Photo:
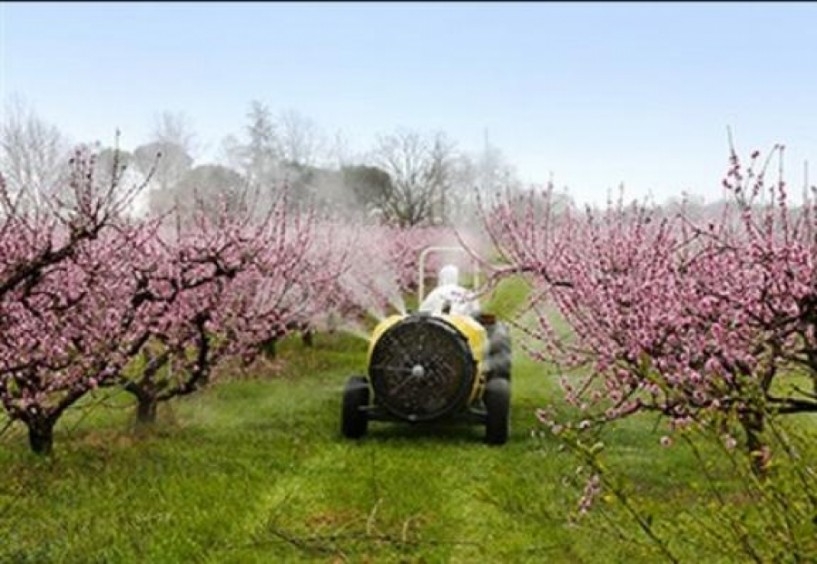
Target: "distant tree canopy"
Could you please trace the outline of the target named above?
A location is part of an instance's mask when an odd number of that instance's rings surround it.
[[[207,164],[194,167],[185,173],[173,187],[153,189],[150,194],[149,206],[152,213],[164,213],[175,205],[183,215],[197,206],[197,200],[201,200],[200,206],[206,211],[215,213],[222,205],[226,205],[228,210],[239,211],[245,204],[244,199],[246,192],[246,179],[239,173],[227,167],[220,165]]]
[[[448,192],[451,188],[451,181],[453,162],[453,144],[448,141],[441,132],[431,136],[425,136],[411,130],[399,130],[391,134],[379,137],[373,156],[373,163],[386,172],[391,178],[392,188],[387,197],[381,204],[379,211],[387,222],[403,226],[411,226],[423,224],[445,223],[447,219],[446,201]]]
[[[391,177],[388,173],[378,167],[362,165],[345,166],[340,170],[344,185],[348,188],[353,196],[355,204],[368,213],[374,213],[383,208],[385,202],[391,198],[394,190]]]
[[[96,154],[96,164],[97,172],[111,174],[113,170],[128,167],[132,165],[134,160],[134,155],[128,151],[109,147],[105,147]]]
[[[390,175],[377,167],[362,165],[345,166],[339,169],[302,165],[288,165],[285,169],[292,203],[309,203],[318,207],[347,217],[366,218],[379,217],[383,204],[391,196],[392,186]]]
[[[138,147],[133,151],[134,164],[141,173],[146,175],[153,171],[153,179],[160,189],[165,190],[171,188],[190,168],[193,164],[193,159],[182,146],[171,142],[155,141]]]
[[[138,184],[149,176],[149,183],[132,208],[140,213],[163,213],[176,206],[183,212],[201,198],[203,208],[252,206],[275,200],[286,187],[288,204],[292,206],[314,205],[320,210],[352,218],[400,226],[453,224],[464,225],[476,219],[479,196],[490,197],[508,191],[519,193],[523,190],[514,170],[500,150],[488,142],[487,134],[482,152],[464,153],[442,132],[425,132],[401,128],[377,137],[367,151],[355,152],[341,131],[337,131],[331,144],[318,123],[294,109],[272,111],[268,105],[255,99],[249,104],[242,129],[221,139],[220,153],[213,162],[199,162],[201,145],[197,143],[191,120],[182,112],[164,111],[155,115],[152,129],[143,143],[130,152],[117,147],[104,147],[94,142],[96,180],[103,186]],[[0,129],[0,168],[10,195],[22,206],[37,206],[66,172],[71,151],[67,141],[56,128],[40,119],[24,104],[8,105]]]
[[[486,142],[481,152],[467,153],[457,149],[455,143],[442,132],[422,132],[400,128],[376,138],[370,150],[354,155],[341,132],[337,131],[331,148],[321,128],[310,118],[294,110],[272,112],[266,104],[254,99],[249,106],[242,131],[223,137],[215,163],[197,163],[197,146],[190,120],[181,112],[165,112],[156,115],[153,129],[147,141],[130,152],[111,148],[100,149],[97,156],[97,177],[107,183],[126,168],[129,180],[137,181],[150,175],[149,187],[140,206],[152,213],[162,213],[177,205],[182,212],[199,197],[204,207],[251,205],[247,199],[260,203],[277,198],[283,189],[287,189],[287,201],[291,206],[314,205],[321,210],[353,218],[405,227],[417,225],[465,225],[476,217],[479,197],[522,191],[521,183],[499,149]],[[9,136],[13,131],[6,126],[2,158],[10,162],[10,149],[26,145]],[[37,126],[34,138],[47,137],[55,139],[58,132]],[[15,178],[6,178],[12,185]]]

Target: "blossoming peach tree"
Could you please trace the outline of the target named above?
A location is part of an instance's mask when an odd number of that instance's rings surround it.
[[[344,252],[320,237],[316,216],[310,213],[295,214],[281,197],[261,220],[253,222],[242,216],[224,213],[213,219],[204,214],[196,215],[192,225],[156,236],[153,255],[144,255],[142,264],[133,268],[147,281],[139,296],[153,304],[143,328],[142,362],[121,374],[122,385],[138,400],[137,418],[143,423],[155,419],[157,403],[191,393],[207,383],[216,364],[228,357],[239,357],[247,364],[268,344],[305,323],[328,304],[332,285],[344,265]]]
[[[766,182],[771,162],[782,162],[783,147],[776,147],[764,161],[756,151],[745,166],[733,149],[724,185],[729,201],[717,214],[697,215],[686,209],[674,214],[641,204],[625,205],[622,198],[600,211],[553,210],[552,191],[501,200],[484,213],[486,227],[506,264],[495,273],[496,278],[519,272],[528,275],[536,286],[528,310],[537,322],[524,329],[536,344],[532,352],[541,359],[559,363],[566,370],[585,366],[587,376],[561,379],[567,400],[582,410],[582,428],[648,410],[667,415],[672,429],[717,417],[734,417],[745,431],[745,446],[756,456],[760,470],[768,456],[760,439],[767,415],[817,411],[816,387],[774,386],[781,377],[800,370],[817,383],[817,209],[811,197],[800,208],[791,207],[780,167],[777,181]],[[539,416],[550,425],[557,425],[550,410],[543,409]],[[561,333],[553,321],[562,318],[571,330]]]
[[[71,161],[67,191],[47,200],[46,205],[39,208],[23,208],[16,205],[17,198],[2,187],[3,214],[0,227],[0,402],[11,419],[23,422],[28,427],[31,449],[45,454],[51,450],[53,426],[64,411],[87,392],[112,377],[127,355],[121,348],[119,338],[137,322],[134,314],[121,315],[119,299],[128,279],[121,276],[132,254],[142,245],[142,234],[122,220],[122,214],[138,188],[123,191],[116,182],[100,187],[94,180],[95,159],[84,150],[79,150]]]
[[[330,284],[343,266],[344,254],[316,235],[317,216],[294,211],[281,196],[262,214],[196,214],[193,221],[182,224],[178,216],[136,221],[123,213],[132,193],[118,189],[115,178],[107,190],[95,179],[93,158],[82,152],[72,163],[70,206],[53,201],[51,209],[27,210],[15,208],[13,198],[7,194],[0,241],[0,402],[10,419],[27,425],[32,451],[48,454],[52,448],[54,426],[64,412],[90,391],[101,386],[122,386],[137,397],[139,419],[149,422],[155,415],[157,403],[198,389],[209,380],[214,365],[230,355],[250,360],[268,340],[279,337],[326,304]],[[161,370],[173,363],[174,371]]]

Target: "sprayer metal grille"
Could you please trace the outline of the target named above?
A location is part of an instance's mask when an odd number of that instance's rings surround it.
[[[466,339],[456,328],[441,319],[425,315],[415,315],[402,320],[387,330],[376,343],[372,353],[369,371],[376,400],[394,415],[413,421],[423,421],[440,417],[461,406],[466,402],[472,389],[476,370],[475,363]]]

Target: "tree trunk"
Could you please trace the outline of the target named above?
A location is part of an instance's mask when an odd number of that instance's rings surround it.
[[[155,423],[158,403],[156,400],[155,396],[144,394],[137,397],[137,410],[136,417],[138,425],[151,425]]]
[[[302,341],[304,345],[310,348],[314,346],[313,333],[312,328],[305,328],[302,333]]]
[[[271,360],[276,358],[276,339],[272,338],[263,343],[261,347],[261,350],[264,357]]]
[[[36,454],[46,456],[52,454],[53,442],[53,422],[48,419],[43,419],[25,422],[28,425],[30,449]]]
[[[746,434],[746,447],[751,459],[751,466],[754,474],[760,478],[765,478],[768,468],[768,447],[763,441],[761,435],[764,428],[764,414],[757,412],[747,412],[740,417],[740,421]]]

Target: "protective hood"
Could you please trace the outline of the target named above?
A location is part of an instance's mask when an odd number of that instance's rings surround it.
[[[448,264],[440,269],[438,276],[438,286],[451,285],[458,285],[459,281],[459,271],[457,266]]]

